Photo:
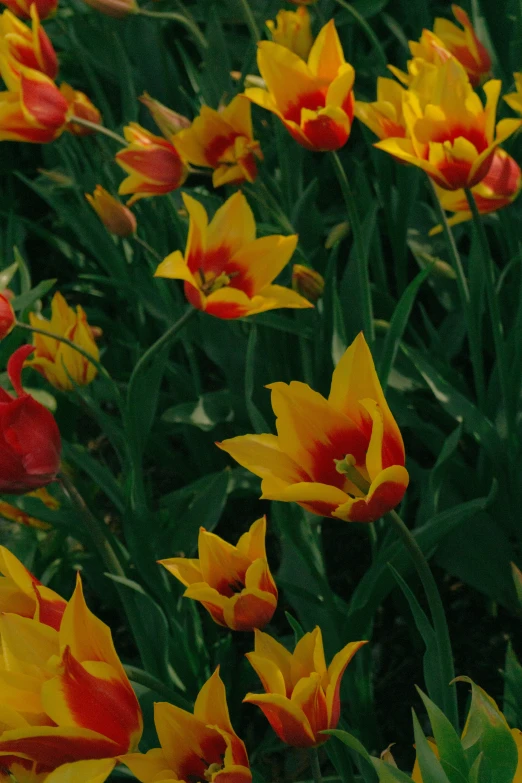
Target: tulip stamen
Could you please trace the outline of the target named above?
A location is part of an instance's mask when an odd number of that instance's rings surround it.
[[[334,460],[337,472],[345,476],[365,495],[367,495],[370,488],[370,482],[367,481],[356,468],[356,461],[354,456],[348,453],[343,460]]]

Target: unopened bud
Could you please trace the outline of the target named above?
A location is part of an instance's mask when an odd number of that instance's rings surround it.
[[[334,226],[330,231],[326,239],[325,244],[325,249],[330,249],[345,238],[349,234],[350,228],[349,223],[345,221]]]
[[[93,194],[85,194],[85,197],[109,232],[121,237],[126,237],[136,232],[137,223],[136,218],[129,208],[123,205],[119,200],[114,197],[100,185],[97,185]]]
[[[0,294],[0,339],[5,338],[14,328],[16,321],[15,315],[9,300],[4,294]]]
[[[191,126],[191,121],[186,117],[176,112],[150,96],[146,91],[139,99],[146,107],[150,113],[154,121],[164,136],[169,140],[180,131]]]
[[[317,302],[322,297],[324,290],[324,279],[322,275],[309,267],[299,264],[294,264],[292,274],[292,288],[297,292],[303,296],[309,301],[313,303]]]

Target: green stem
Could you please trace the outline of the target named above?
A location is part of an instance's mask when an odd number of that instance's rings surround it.
[[[376,35],[368,23],[352,5],[344,0],[336,0],[336,2],[348,12],[357,22],[367,36],[379,58],[382,67],[386,69],[387,61],[386,54]]]
[[[102,376],[110,382],[115,392],[117,400],[120,396],[119,389],[109,373],[101,363],[89,353],[69,339],[44,329],[20,322],[16,320],[15,327],[51,338],[66,345],[80,354],[95,367]]]
[[[315,783],[323,783],[319,759],[318,749],[314,747],[309,749],[310,761],[310,765],[312,774],[312,778]]]
[[[136,234],[134,234],[133,237],[134,241],[141,246],[151,255],[158,261],[161,262],[163,258],[152,246]]]
[[[354,242],[358,275],[360,305],[362,310],[362,319],[364,334],[371,348],[375,337],[373,313],[368,264],[368,250],[365,244],[354,195],[337,152],[333,151],[331,155],[336,175],[343,194]]]
[[[148,10],[141,7],[137,13],[140,15],[154,18],[171,20],[177,22],[182,25],[191,33],[198,45],[203,50],[208,49],[208,43],[204,35],[198,25],[193,21],[182,14],[171,12],[164,12]]]
[[[490,313],[501,391],[507,423],[508,432],[512,431],[510,427],[514,424],[510,405],[508,369],[506,361],[502,319],[496,289],[496,272],[484,226],[471,189],[465,189],[466,196],[472,215],[475,228],[481,247],[481,256],[485,278],[485,286]]]
[[[249,0],[239,0],[240,4],[242,8],[245,21],[250,30],[254,43],[257,44],[257,42],[261,40],[261,33],[251,9]]]
[[[434,578],[428,563],[414,536],[397,513],[393,509],[389,514],[402,541],[410,555],[423,586],[431,614],[438,650],[438,660],[441,672],[442,682],[448,685],[447,690],[443,690],[444,710],[446,715],[456,729],[458,730],[458,709],[455,685],[453,681],[455,677],[453,657],[451,642],[443,604]]]
[[[433,201],[441,223],[446,241],[451,264],[456,274],[457,285],[467,327],[469,346],[476,394],[479,408],[483,410],[484,406],[486,389],[480,331],[480,324],[475,322],[472,316],[471,298],[468,284],[454,237],[445,212],[441,204],[432,180],[427,177],[431,189]]]
[[[178,694],[175,690],[144,670],[131,665],[124,665],[125,672],[130,680],[153,691],[178,707],[192,712],[193,708],[193,704],[188,700]]]
[[[125,138],[114,132],[102,125],[98,124],[74,115],[69,118],[69,123],[73,123],[81,125],[95,132],[99,132],[117,141],[122,145],[127,146],[127,142]]]

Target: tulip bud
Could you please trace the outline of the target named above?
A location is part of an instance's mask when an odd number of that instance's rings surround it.
[[[21,383],[21,371],[25,361],[34,348],[29,345],[23,345],[8,360],[7,372],[15,392],[15,398],[0,387],[0,453],[2,457],[0,464],[0,492],[12,494],[23,494],[48,484],[56,478],[60,465],[61,440],[59,431],[52,413],[23,390]]]
[[[191,121],[184,116],[176,112],[150,96],[146,91],[139,99],[146,107],[149,111],[154,121],[164,136],[170,140],[171,136],[186,128],[190,127]]]
[[[129,14],[136,13],[138,12],[138,7],[135,0],[84,0],[85,3],[95,10],[113,18],[123,18]]]
[[[312,47],[313,41],[310,14],[306,8],[301,7],[294,11],[289,11],[281,10],[277,13],[276,20],[267,20],[266,25],[271,33],[272,40],[288,49],[296,54],[304,60],[306,60]]]
[[[73,88],[68,83],[63,83],[60,87],[60,91],[67,102],[70,114],[95,124],[100,124],[101,120],[101,115],[99,111],[90,100],[86,94]],[[96,131],[74,122],[68,122],[65,129],[72,134],[78,136],[90,135]]]
[[[135,233],[137,225],[136,219],[133,213],[125,206],[100,185],[97,185],[93,194],[85,194],[85,197],[109,232],[121,237],[126,237]]]
[[[303,296],[309,301],[313,303],[317,302],[323,296],[325,282],[321,274],[309,267],[299,264],[294,264],[292,274],[292,288],[297,292]]]
[[[14,327],[16,320],[13,309],[8,299],[4,294],[0,294],[0,339],[2,339],[10,333]]]

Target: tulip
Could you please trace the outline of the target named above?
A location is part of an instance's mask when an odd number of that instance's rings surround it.
[[[265,690],[264,694],[248,693],[243,702],[259,705],[273,729],[280,739],[287,744],[296,747],[315,747],[327,741],[328,736],[319,732],[336,728],[340,717],[340,686],[346,668],[357,651],[368,642],[364,641],[351,642],[335,655],[329,667],[326,667],[321,630],[317,626],[313,631],[305,634],[297,644],[292,654],[268,634],[255,630],[255,651],[245,655],[258,675]]]
[[[64,97],[54,83],[46,74],[20,65],[19,89],[0,92],[0,140],[23,141],[35,143],[46,143],[54,140],[64,131],[68,119],[69,107]]]
[[[243,95],[237,95],[228,106],[221,111],[217,111],[207,106],[203,106],[198,117],[194,120],[190,128],[181,131],[173,137],[173,143],[181,156],[190,164],[214,169],[213,178],[214,188],[226,184],[239,184],[245,181],[253,182],[257,175],[256,157],[262,159],[259,142],[254,141],[251,116],[251,105]]]
[[[0,3],[4,5],[16,16],[25,19],[30,19],[32,15],[31,12],[32,6],[34,5],[39,19],[43,20],[54,14],[58,4],[58,0],[0,0]]]
[[[346,62],[334,23],[332,19],[322,29],[312,47],[307,63],[282,45],[265,40],[258,44],[258,67],[268,89],[250,88],[244,93],[251,101],[272,112],[280,118],[294,139],[309,150],[328,151],[337,150],[345,144],[350,134],[354,111],[354,99],[352,90],[354,81],[354,68]]]
[[[521,114],[522,114],[522,73],[514,73],[515,88],[516,88],[515,92],[510,93],[504,96],[504,99],[512,109]]]
[[[95,10],[100,12],[110,17],[119,19],[138,12],[139,8],[136,0],[83,0],[86,4]]]
[[[154,708],[155,724],[161,747],[150,750],[145,754],[133,753],[120,758],[141,783],[153,783],[160,780],[181,783],[192,783],[196,781],[207,781],[211,783],[250,783],[252,778],[245,746],[232,727],[229,716],[225,690],[218,668],[202,687],[195,702],[193,714],[169,703],[155,703]]]
[[[24,362],[34,348],[26,345],[20,347],[9,359],[7,367],[8,375],[17,397],[13,397],[0,387],[0,493],[23,494],[48,484],[56,478],[60,465],[61,440],[59,430],[51,413],[30,395],[24,392],[21,383],[21,373]]]
[[[16,323],[16,318],[13,309],[9,300],[4,294],[0,294],[0,340],[5,338],[13,329]]]
[[[116,154],[116,162],[130,175],[120,184],[119,193],[123,195],[133,194],[127,205],[130,206],[141,198],[168,193],[180,187],[184,182],[188,173],[186,165],[173,145],[168,141],[151,133],[136,123],[132,123],[124,129],[125,137],[129,143],[128,147]]]
[[[405,89],[394,80],[378,76],[377,83],[377,101],[370,102],[355,101],[355,116],[369,128],[380,139],[385,139],[390,137],[403,138],[406,134],[406,129],[402,106]]]
[[[34,333],[34,356],[25,364],[37,370],[56,388],[62,391],[71,390],[74,385],[82,386],[90,384],[96,376],[97,368],[76,350],[50,336]],[[42,328],[58,336],[66,338],[90,354],[94,359],[99,360],[99,352],[90,326],[83,308],[77,305],[76,312],[69,307],[61,293],[56,292],[51,303],[52,316],[50,321],[31,312],[29,316],[31,327]]]
[[[241,465],[262,478],[262,498],[297,503],[310,512],[347,521],[372,522],[391,510],[401,501],[408,484],[408,474],[404,466],[405,455],[401,434],[388,406],[378,379],[370,350],[361,332],[341,358],[333,374],[328,400],[304,383],[292,381],[289,385],[279,382],[268,385],[272,392],[272,406],[277,418],[277,435],[267,434],[239,436],[217,444]]]
[[[318,272],[306,266],[299,264],[294,264],[292,272],[292,288],[314,305],[322,296],[324,291],[325,283],[323,276]]]
[[[297,245],[297,236],[270,235],[256,240],[256,227],[253,214],[243,194],[239,190],[218,209],[210,223],[204,208],[199,202],[183,192],[182,197],[190,219],[190,226],[184,257],[180,251],[173,252],[162,261],[156,271],[155,276],[183,280],[185,295],[193,306],[219,318],[230,319],[253,315],[268,310],[284,307],[299,308],[313,306],[295,292],[271,283],[289,261]]]
[[[386,138],[376,143],[376,147],[389,153],[400,160],[422,168],[440,187],[450,190],[474,187],[485,177],[491,164],[496,147],[522,125],[522,121],[509,119],[500,121],[495,128],[496,109],[502,82],[493,79],[484,85],[487,102],[485,108],[471,86],[463,67],[452,57],[439,67],[423,71],[418,78],[422,83],[422,92],[416,90],[417,81],[413,81],[403,99],[403,109],[408,138]],[[431,97],[426,104],[424,98],[428,91],[427,82],[430,86]]]
[[[267,20],[266,25],[270,31],[273,41],[285,47],[296,54],[304,60],[306,60],[310,52],[313,42],[313,38],[311,30],[311,20],[309,12],[305,7],[301,6],[295,11],[290,11],[280,10],[277,14],[275,22],[272,20]]]
[[[62,83],[60,87],[60,91],[68,103],[69,114],[80,119],[86,120],[97,125],[101,123],[101,114],[85,93],[76,90],[66,83]],[[79,136],[91,135],[95,130],[73,121],[69,121],[66,126],[66,130],[74,135]]]
[[[522,176],[520,168],[514,159],[502,149],[497,149],[488,172],[484,179],[472,189],[473,196],[478,209],[481,214],[487,214],[498,210],[512,203],[519,195],[522,185]],[[448,221],[449,225],[454,225],[473,219],[464,190],[450,191],[436,187],[438,197],[443,209],[455,213]],[[442,232],[440,224],[430,231],[430,236]]]
[[[442,18],[435,19],[434,28],[434,34],[441,40],[443,44],[460,63],[464,67],[473,86],[477,86],[481,81],[491,70],[491,59],[487,50],[478,38],[467,13],[459,6],[453,3],[452,8],[453,15],[462,26],[462,29],[450,21]]]
[[[7,88],[15,91],[19,90],[20,76],[20,66],[27,67],[46,74],[50,79],[55,80],[58,70],[58,63],[56,53],[50,40],[40,23],[36,4],[32,4],[30,10],[32,22],[32,29],[22,22],[9,10],[4,11],[0,17],[0,71]]]
[[[97,185],[93,194],[85,194],[85,197],[109,232],[121,237],[126,237],[136,233],[137,222],[135,217],[131,211],[100,185]]]
[[[0,572],[4,575],[0,577],[0,612],[15,614],[19,616],[33,619],[56,630],[59,629],[67,602],[51,589],[41,584],[36,578],[7,548],[0,546]]]
[[[140,707],[113,645],[110,629],[90,612],[85,603],[79,574],[76,589],[66,608],[58,631],[33,619],[6,613],[0,617],[1,654],[0,659],[0,682],[2,686],[2,720],[5,728],[0,736],[0,755],[19,756],[51,770],[69,762],[96,759],[113,759],[136,748],[142,733],[142,719]],[[24,671],[30,671],[31,677],[13,675]]]
[[[189,127],[191,123],[189,119],[169,108],[160,102],[154,99],[146,92],[139,98],[141,103],[145,105],[156,124],[166,139],[170,140],[172,136]]]
[[[453,56],[440,39],[431,31],[424,29],[419,40],[420,41],[409,41],[409,47],[412,57],[407,63],[407,73],[392,65],[387,66],[396,78],[405,86],[409,86],[418,75],[431,66],[438,67],[448,60],[453,58]],[[429,91],[427,97],[431,97]]]
[[[251,631],[256,628],[262,628],[271,620],[277,605],[277,590],[268,565],[265,548],[266,518],[264,517],[254,522],[249,531],[242,536],[235,547],[218,536],[201,528],[198,541],[199,559],[190,559],[179,557],[158,561],[187,588],[183,596],[202,602],[216,623],[237,631]]]

